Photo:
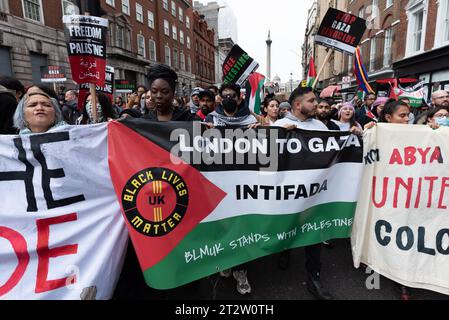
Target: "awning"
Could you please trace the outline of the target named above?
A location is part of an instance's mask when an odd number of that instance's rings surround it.
[[[337,94],[338,93],[340,93],[341,87],[342,86],[336,85],[332,85],[323,89],[320,94],[320,98],[330,98]]]

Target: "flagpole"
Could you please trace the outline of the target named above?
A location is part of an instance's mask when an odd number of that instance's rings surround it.
[[[96,123],[98,118],[97,109],[96,87],[96,85],[92,83],[89,83],[89,89],[91,97],[92,113],[92,115],[94,123]],[[90,12],[85,12],[86,17],[87,16],[90,16]]]
[[[316,76],[316,78],[312,86],[312,89],[315,89],[317,83],[321,74],[324,70],[324,66],[325,67],[327,63],[330,58],[330,57],[334,50],[329,48],[327,50],[327,54]]]

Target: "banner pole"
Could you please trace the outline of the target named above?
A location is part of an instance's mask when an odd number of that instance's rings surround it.
[[[96,89],[96,85],[92,83],[89,84],[91,98],[92,112],[93,119],[96,124],[98,118],[97,109]],[[87,16],[91,16],[89,12],[85,12],[86,17]]]
[[[327,54],[316,76],[316,78],[312,86],[312,89],[315,89],[316,85],[318,82],[319,78],[321,74],[324,70],[324,68],[329,60],[331,55],[334,51],[333,49],[328,48]]]

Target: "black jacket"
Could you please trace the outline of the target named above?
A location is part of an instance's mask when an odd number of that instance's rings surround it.
[[[173,112],[173,113],[171,121],[194,121],[198,120],[195,114],[193,114],[188,110],[185,109],[175,108]],[[148,114],[142,117],[142,118],[153,121],[159,121],[157,117],[157,111],[153,111]]]

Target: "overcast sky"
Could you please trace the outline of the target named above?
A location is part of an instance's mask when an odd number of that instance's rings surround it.
[[[281,78],[282,83],[290,81],[290,73],[293,73],[293,79],[296,80],[300,79],[302,70],[301,61],[301,47],[303,43],[307,19],[308,10],[313,2],[313,0],[216,0],[220,3],[226,2],[233,10],[238,22],[238,44],[252,57],[261,64],[257,71],[266,75],[266,41],[268,34],[268,30],[271,30],[272,48],[272,65],[271,72],[273,78],[277,73]],[[206,4],[213,1],[199,0],[201,3]]]

